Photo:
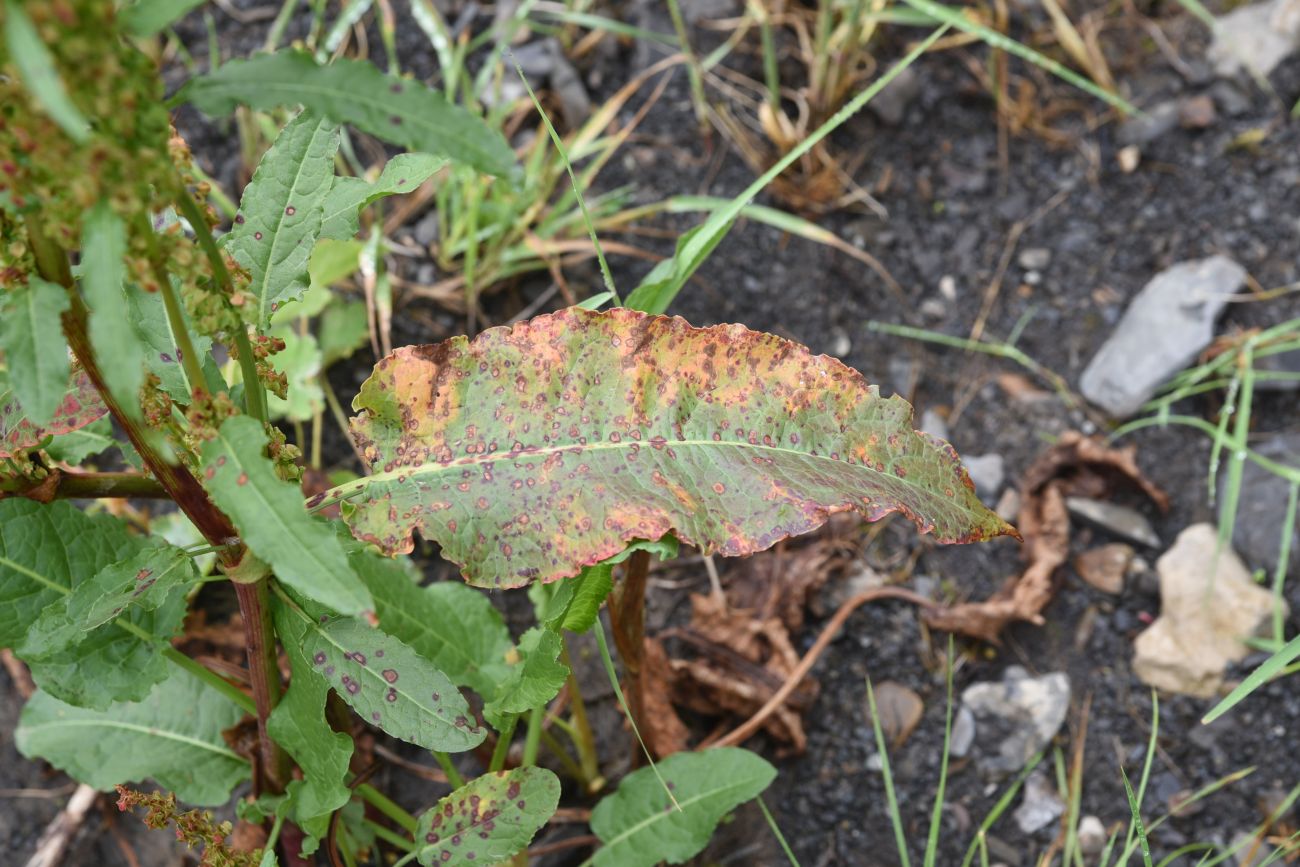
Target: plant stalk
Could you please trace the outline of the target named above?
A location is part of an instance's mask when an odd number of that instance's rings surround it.
[[[615,586],[607,601],[615,643],[624,667],[624,689],[633,723],[639,730],[644,722],[644,700],[641,673],[644,654],[644,605],[650,555],[647,551],[636,551],[629,558],[621,580]],[[633,748],[633,764],[639,763],[640,751]]]
[[[581,777],[590,792],[596,791],[603,783],[601,776],[598,749],[586,710],[580,687],[571,662],[566,633],[561,652],[561,660],[570,672],[567,683],[572,727],[571,739],[578,752],[578,759],[582,772]]]
[[[36,482],[23,478],[10,478],[0,479],[0,496],[7,494],[26,496],[41,502],[48,502],[54,499],[143,498],[169,498],[169,494],[163,486],[151,477],[136,472],[72,472],[54,468],[46,478]]]
[[[251,583],[232,582],[235,588],[244,622],[246,649],[249,661],[250,680],[257,709],[260,752],[266,778],[272,791],[279,793],[288,781],[289,773],[288,758],[269,735],[266,726],[270,713],[280,699],[281,683],[277,661],[268,590],[268,579],[263,578]]]

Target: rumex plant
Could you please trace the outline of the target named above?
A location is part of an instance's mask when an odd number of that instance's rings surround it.
[[[4,372],[0,461],[0,645],[14,647],[40,688],[23,711],[17,745],[101,789],[150,778],[187,805],[218,806],[251,780],[240,816],[271,828],[260,863],[303,863],[326,839],[357,850],[376,833],[409,864],[495,863],[519,856],[559,805],[561,780],[537,763],[546,709],[567,683],[574,715],[564,726],[579,759],[557,754],[584,792],[599,788],[600,763],[565,654],[565,634],[593,630],[606,647],[597,612],[606,601],[625,672],[626,706],[634,726],[640,713],[641,613],[648,559],[685,543],[727,556],[755,552],[851,509],[868,521],[899,511],[944,542],[967,542],[1015,532],[981,505],[952,448],[912,429],[910,406],[880,394],[853,370],[791,342],[733,325],[701,329],[634,309],[568,309],[470,338],[399,349],[380,361],[356,398],[350,428],[367,473],[304,498],[298,451],[272,423],[269,396],[288,397],[275,318],[305,296],[313,249],[357,234],[359,208],[418,183],[446,161],[517,184],[512,151],[499,135],[425,86],[346,59],[327,66],[292,51],[262,56],[217,77],[195,80],[177,96],[216,114],[244,105],[298,109],[259,164],[228,232],[221,236],[163,104],[156,70],[122,33],[112,0],[6,1],[0,125],[0,225],[4,238]],[[596,865],[678,862],[701,850],[720,818],[767,787],[776,771],[759,756],[733,747],[678,754],[629,775],[592,812]],[[367,726],[433,752],[455,790],[416,818],[371,787],[354,766],[354,731]],[[247,670],[217,672],[172,646],[202,582],[230,587],[242,612]],[[416,531],[460,567],[469,586],[530,587],[539,625],[513,639],[488,598],[462,583],[421,584],[409,555]],[[341,123],[408,149],[374,183],[333,174]],[[149,806],[154,825],[174,821],[207,847],[209,863],[253,863],[229,851],[225,830],[199,813],[178,814],[171,799],[122,793],[122,804]],[[171,499],[182,517],[165,522],[94,500]],[[449,755],[477,750],[483,773],[466,781]],[[105,472],[78,465],[114,447],[124,468]],[[401,830],[358,817],[358,799]],[[640,294],[665,305],[672,292],[653,288]]]

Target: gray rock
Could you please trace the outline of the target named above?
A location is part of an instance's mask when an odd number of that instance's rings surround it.
[[[946,441],[950,440],[949,430],[945,418],[933,409],[926,409],[922,414],[920,421],[920,430]]]
[[[414,228],[414,236],[417,243],[422,247],[428,248],[438,237],[439,217],[436,209],[430,209],[416,224]]]
[[[1210,89],[1210,93],[1213,98],[1218,109],[1221,113],[1230,117],[1238,117],[1250,111],[1251,103],[1249,96],[1233,83],[1228,81],[1221,81],[1215,83]]]
[[[1079,382],[1082,395],[1114,416],[1122,418],[1135,414],[1163,382],[1187,365],[1213,338],[1215,321],[1229,298],[1243,285],[1246,270],[1227,257],[1217,255],[1202,260],[1180,263],[1153,277],[1130,304],[1116,330],[1093,357]]]
[[[884,123],[889,126],[897,126],[902,122],[908,108],[920,92],[921,81],[914,69],[908,67],[871,99],[867,106],[868,110],[874,114]]]
[[[1145,115],[1128,118],[1119,124],[1116,131],[1116,139],[1120,145],[1143,145],[1151,142],[1176,128],[1179,123],[1179,104],[1175,101],[1168,101],[1147,109]]]
[[[1095,858],[1100,855],[1104,848],[1108,838],[1104,825],[1099,818],[1093,815],[1087,815],[1080,820],[1076,836],[1081,853],[1087,858]]]
[[[954,758],[964,758],[969,752],[976,734],[976,725],[974,716],[970,709],[963,705],[956,711],[949,740],[949,748],[950,756]]]
[[[1238,8],[1227,14],[1216,18],[1213,41],[1207,52],[1208,59],[1213,63],[1216,73],[1224,78],[1233,76],[1243,69],[1256,78],[1266,78],[1280,62],[1300,46],[1300,0],[1268,0]]]
[[[1234,863],[1239,867],[1262,867],[1266,864],[1276,863],[1274,847],[1268,842],[1260,839],[1253,834],[1242,832],[1234,836],[1230,847],[1234,854]]]
[[[1041,271],[1047,268],[1051,261],[1052,251],[1047,248],[1029,248],[1021,251],[1016,261],[1020,267],[1029,270]]]
[[[1243,660],[1251,650],[1244,641],[1260,634],[1268,626],[1273,610],[1272,593],[1254,582],[1248,570],[1232,550],[1219,548],[1218,532],[1213,525],[1202,523],[1187,528],[1156,564],[1160,580],[1161,613],[1154,623],[1138,636],[1134,644],[1133,672],[1145,683],[1165,691],[1210,698],[1220,690],[1227,664]]]
[[[1280,374],[1296,377],[1288,380],[1270,381],[1257,379],[1255,387],[1260,390],[1275,391],[1292,391],[1300,388],[1300,348],[1283,352],[1264,356],[1255,360],[1255,368],[1257,372]]]
[[[1002,455],[995,453],[963,457],[963,464],[975,485],[978,496],[988,504],[994,503],[1001,491],[1005,476],[1005,462]]]
[[[1000,742],[980,758],[980,764],[992,773],[1007,774],[1020,770],[1031,757],[1049,743],[1064,722],[1069,708],[1070,685],[1068,676],[1060,671],[1032,678],[1021,666],[1010,666],[1005,670],[1002,682],[985,682],[973,684],[962,693],[962,705],[973,715],[978,731],[1000,738]]]
[[[1044,771],[1036,770],[1026,779],[1023,789],[1022,802],[1013,815],[1022,833],[1031,834],[1049,825],[1064,812],[1065,805]]]
[[[1283,537],[1283,525],[1288,503],[1290,483],[1247,459],[1242,471],[1241,488],[1233,534],[1233,544],[1250,566],[1264,569],[1272,574],[1276,567]],[[1278,434],[1253,449],[1262,456],[1284,465],[1300,468],[1300,433]],[[1291,529],[1290,570],[1300,569],[1300,510]],[[1219,475],[1218,500],[1224,502],[1227,471],[1226,465]]]
[[[1159,547],[1161,543],[1150,523],[1145,516],[1133,509],[1109,502],[1079,497],[1066,497],[1066,505],[1071,515],[1110,532],[1124,539],[1149,547]]]
[[[566,126],[571,129],[577,129],[591,114],[591,103],[584,84],[555,38],[533,41],[512,50],[511,54],[535,89],[544,80],[560,101],[562,115]]]

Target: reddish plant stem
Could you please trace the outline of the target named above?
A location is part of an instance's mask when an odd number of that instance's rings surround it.
[[[609,611],[614,640],[624,667],[624,690],[633,724],[640,730],[644,723],[644,701],[641,675],[644,652],[644,609],[650,554],[645,551],[636,551],[630,555],[621,580],[616,584],[609,598]],[[633,744],[633,765],[638,764],[642,752]]]
[[[66,253],[42,233],[36,219],[27,219],[28,236],[41,276],[68,289],[70,305],[62,315],[63,329],[71,349],[112,414],[153,476],[210,543],[222,547],[218,555],[225,567],[234,567],[241,561],[246,549],[241,545],[229,545],[239,535],[229,520],[212,502],[198,480],[183,464],[169,464],[153,447],[139,423],[124,411],[106,384],[88,336],[88,311],[76,290]],[[254,584],[236,585],[244,620],[251,680],[257,712],[260,744],[264,757],[261,779],[255,781],[256,790],[283,791],[287,758],[266,733],[266,721],[280,693],[280,678],[266,597],[266,578]]]

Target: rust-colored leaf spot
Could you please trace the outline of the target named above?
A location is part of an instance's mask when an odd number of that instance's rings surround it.
[[[81,369],[72,372],[66,395],[56,411],[54,418],[42,426],[33,425],[27,418],[15,395],[10,392],[0,392],[0,404],[3,408],[0,418],[0,458],[13,457],[34,449],[48,436],[66,434],[86,426],[104,416],[108,411],[88,377]]]
[[[436,542],[477,586],[508,587],[563,578],[619,552],[629,540],[672,534],[708,553],[746,555],[820,526],[833,513],[854,510],[870,521],[898,511],[942,542],[968,542],[1016,532],[980,503],[954,449],[913,430],[911,406],[898,397],[883,398],[857,371],[789,341],[734,325],[695,329],[681,319],[619,309],[598,313],[575,308],[440,344],[401,348],[379,363],[356,399],[352,433],[372,474],[333,492],[353,503],[347,519],[355,535],[393,554],[411,551],[415,531]]]

